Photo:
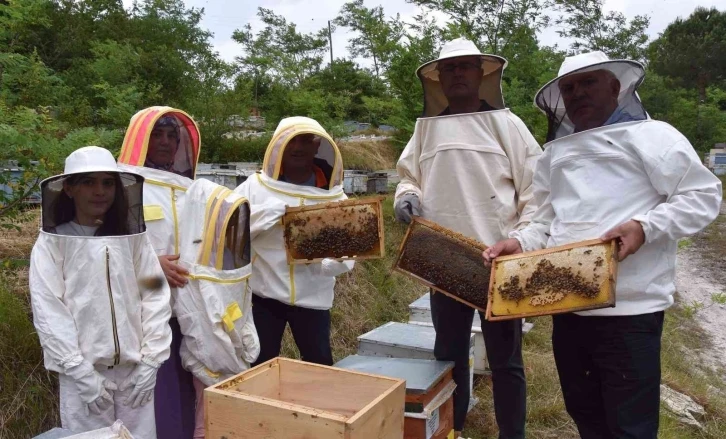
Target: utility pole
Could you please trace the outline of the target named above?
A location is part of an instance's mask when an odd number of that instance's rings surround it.
[[[332,21],[328,20],[329,41],[330,49],[330,60],[331,70],[332,72],[333,62],[333,54],[332,37],[331,22]]]

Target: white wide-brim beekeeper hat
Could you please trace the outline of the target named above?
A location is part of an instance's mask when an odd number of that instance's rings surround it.
[[[43,180],[40,184],[44,227],[52,227],[56,226],[52,217],[53,212],[51,208],[63,191],[63,184],[66,179],[74,175],[93,173],[113,173],[118,174],[123,185],[128,199],[128,204],[134,219],[139,216],[135,211],[141,206],[143,198],[143,187],[144,177],[136,173],[120,170],[111,152],[106,149],[96,146],[88,146],[77,149],[65,159],[64,173]],[[133,229],[142,229],[143,225]]]
[[[430,117],[437,116],[449,106],[448,100],[442,90],[439,78],[438,63],[443,60],[460,57],[476,56],[481,59],[483,79],[480,86],[479,93],[480,100],[485,100],[488,104],[496,109],[504,109],[504,103],[501,85],[502,74],[507,65],[507,60],[500,56],[482,53],[471,40],[463,38],[457,38],[443,45],[438,58],[424,64],[417,69],[417,75],[422,83],[424,91],[424,117]]]
[[[612,73],[620,83],[620,90],[618,98],[619,107],[635,117],[642,114],[645,119],[645,111],[636,92],[645,77],[645,70],[642,64],[636,61],[620,59],[611,60],[606,54],[600,51],[595,51],[566,57],[559,70],[558,76],[543,86],[536,95],[534,102],[537,107],[547,115],[551,123],[555,120],[558,129],[571,132],[575,130],[566,114],[564,102],[562,98],[559,86],[561,80],[566,76],[600,70],[606,70]],[[560,133],[555,137],[562,137]]]

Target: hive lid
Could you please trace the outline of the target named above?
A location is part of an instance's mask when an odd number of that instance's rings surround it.
[[[352,355],[335,364],[335,367],[406,380],[406,393],[411,394],[425,394],[432,390],[445,374],[453,369],[454,363],[447,361],[441,361],[417,359],[392,358],[356,355]]]

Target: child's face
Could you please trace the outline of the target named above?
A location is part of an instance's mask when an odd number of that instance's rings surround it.
[[[96,218],[100,219],[105,215],[115,200],[116,186],[116,180],[113,174],[107,173],[92,173],[82,176],[72,184],[64,182],[64,192],[73,200],[77,214],[86,217]]]

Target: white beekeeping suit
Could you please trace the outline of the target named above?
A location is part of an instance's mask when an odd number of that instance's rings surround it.
[[[576,313],[591,316],[644,314],[664,310],[673,303],[677,239],[697,233],[718,215],[721,198],[720,181],[704,166],[688,140],[668,123],[649,119],[636,91],[645,74],[643,67],[637,62],[625,60],[610,60],[599,51],[567,58],[560,71],[558,78],[545,85],[537,95],[535,102],[550,118],[550,140],[537,166],[535,177],[535,200],[540,206],[529,227],[512,233],[525,252],[599,237],[609,230],[632,219],[642,224],[646,240],[637,252],[619,264],[616,291],[616,307]],[[575,133],[575,127],[567,115],[558,85],[563,76],[606,69],[621,83],[617,109],[604,126]]]
[[[183,221],[180,263],[189,271],[190,282],[180,290],[174,308],[184,336],[181,349],[183,365],[201,381],[208,386],[246,370],[256,359],[259,352],[259,344],[251,311],[251,294],[249,283],[251,272],[250,255],[249,204],[246,199],[231,190],[207,180],[198,180],[188,189]]]
[[[111,153],[99,147],[85,147],[74,152],[66,160],[65,173],[42,182],[42,228],[31,255],[30,286],[34,322],[43,350],[46,369],[59,373],[61,420],[64,428],[79,432],[107,427],[120,418],[136,438],[155,438],[154,404],[147,404],[153,395],[157,369],[168,358],[171,333],[168,323],[171,313],[169,304],[170,290],[163,280],[163,273],[145,230],[141,204],[143,176],[128,172],[120,172]],[[82,226],[74,221],[73,201],[64,190],[64,184],[88,184],[83,179],[96,174],[115,176],[115,198],[100,226]],[[120,218],[127,219],[118,223],[116,230],[105,230],[105,226]]]
[[[353,268],[354,261],[341,262],[331,261],[323,273],[324,264],[288,264],[283,237],[283,229],[280,222],[287,206],[310,205],[348,199],[343,191],[343,169],[342,158],[336,144],[320,124],[312,119],[303,117],[292,117],[281,120],[265,153],[262,172],[254,175],[235,190],[249,200],[252,211],[251,224],[252,246],[255,261],[253,265],[253,276],[250,283],[255,294],[261,297],[277,300],[286,304],[315,309],[328,309],[332,308],[335,277]],[[320,174],[326,173],[330,174],[323,187],[297,185],[280,180],[283,152],[290,139],[301,134],[312,134],[320,137],[321,143],[315,160]]]

